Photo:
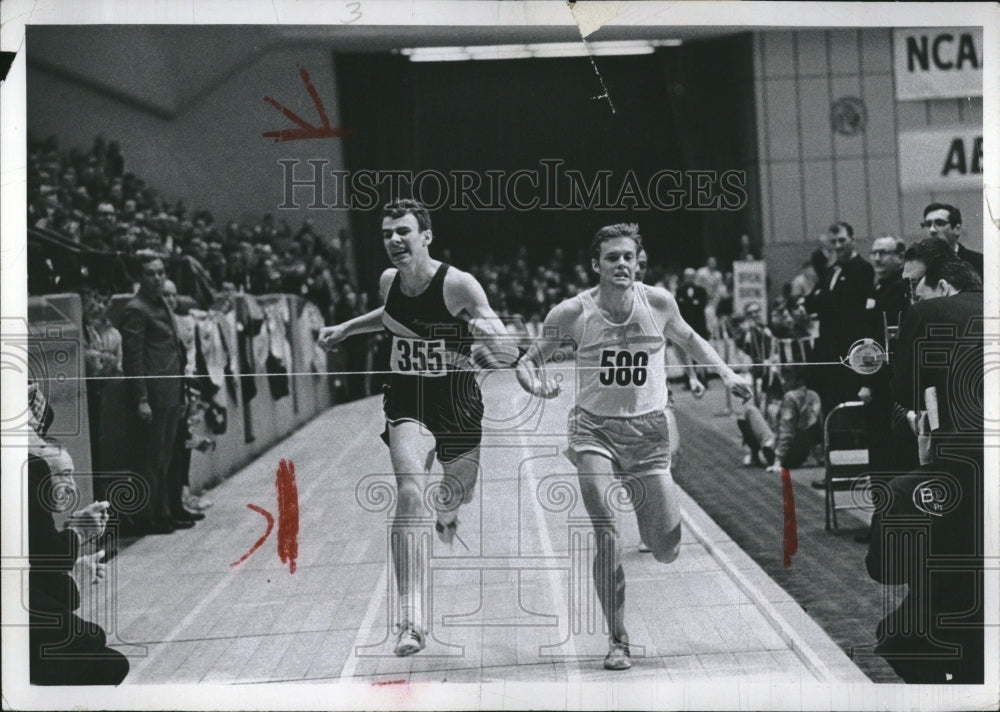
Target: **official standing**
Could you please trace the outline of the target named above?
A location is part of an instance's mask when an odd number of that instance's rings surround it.
[[[172,448],[183,404],[183,378],[186,355],[178,336],[172,313],[162,295],[166,275],[163,261],[153,252],[140,255],[141,272],[139,289],[134,298],[127,303],[121,317],[123,368],[129,396],[127,406],[134,415],[127,444],[131,448],[130,457],[131,469],[145,485],[148,495],[144,506],[136,515],[131,525],[134,534],[162,534],[174,531],[177,527],[171,515],[167,480]]]
[[[819,319],[819,337],[816,350],[816,361],[826,363],[840,361],[847,353],[853,343],[867,335],[867,311],[874,308],[874,269],[856,251],[853,227],[848,223],[839,220],[829,227],[829,238],[836,260],[820,281],[815,298],[815,305]],[[810,385],[820,395],[825,415],[840,403],[855,399],[861,385],[860,376],[838,364],[811,368],[813,380]]]

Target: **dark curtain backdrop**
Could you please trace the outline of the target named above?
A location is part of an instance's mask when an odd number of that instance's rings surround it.
[[[739,256],[739,235],[748,233],[758,257],[761,250],[756,120],[752,71],[753,61],[751,35],[741,35],[733,38],[688,43],[677,49],[658,49],[663,86],[670,109],[667,129],[680,148],[682,163],[688,168],[723,171],[733,169],[744,171],[746,178],[747,205],[740,211],[707,211],[702,214],[701,233],[704,255],[713,254],[726,264]]]
[[[588,58],[412,63],[400,56],[370,54],[336,55],[342,121],[356,132],[344,140],[348,170],[516,170],[542,170],[540,159],[562,159],[562,169],[580,170],[588,185],[600,169],[609,171],[612,199],[631,168],[644,188],[651,174],[663,169],[740,169],[752,162],[755,143],[752,85],[742,86],[751,66],[748,40],[739,37],[658,50],[652,55],[595,58],[614,105],[614,114],[607,101],[596,99],[604,90]],[[638,221],[653,263],[677,267],[702,264],[708,253],[728,262],[737,254],[740,233],[755,235],[755,204],[734,212],[686,210],[564,210],[496,211],[441,209],[432,212],[436,257],[446,247],[458,267],[467,267],[488,252],[498,259],[508,259],[523,245],[533,260],[546,259],[554,246],[562,246],[570,258],[586,247],[597,228],[617,221]],[[351,212],[362,278],[373,281],[388,264],[381,243],[378,210]],[[752,204],[756,198],[755,175],[747,173]],[[566,201],[568,185],[562,181],[560,200]]]

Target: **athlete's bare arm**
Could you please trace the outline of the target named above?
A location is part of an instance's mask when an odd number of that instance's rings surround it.
[[[322,348],[329,350],[335,348],[337,344],[352,335],[376,332],[383,329],[382,316],[385,307],[379,307],[363,315],[358,316],[340,324],[322,328],[319,334],[318,345]],[[383,272],[380,278],[380,296],[384,303],[389,289],[397,271],[395,268],[389,268]]]
[[[753,395],[749,379],[734,372],[709,343],[692,329],[681,316],[674,297],[664,288],[646,286],[650,306],[665,320],[664,335],[696,362],[713,368],[733,394],[745,402]]]
[[[543,371],[544,365],[557,349],[564,345],[575,332],[575,325],[581,314],[581,308],[578,300],[567,300],[555,306],[546,317],[542,326],[542,335],[532,343],[528,350],[518,362],[516,372],[517,379],[522,388],[530,393],[546,398],[552,398],[559,394],[561,387],[560,383],[551,377],[545,377]]]
[[[518,350],[502,321],[489,304],[486,293],[476,278],[467,272],[451,267],[445,277],[444,286],[444,296],[445,306],[452,315],[467,321],[470,331],[487,350],[477,356],[477,363],[488,368],[508,368],[517,360]]]

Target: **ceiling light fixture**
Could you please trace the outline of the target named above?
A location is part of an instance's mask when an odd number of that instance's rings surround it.
[[[408,57],[409,61],[420,62],[519,59],[532,58],[550,58],[588,56],[616,56],[646,54],[654,52],[656,47],[676,47],[682,44],[681,39],[666,39],[664,40],[631,41],[583,42],[462,46],[406,48],[394,51]]]

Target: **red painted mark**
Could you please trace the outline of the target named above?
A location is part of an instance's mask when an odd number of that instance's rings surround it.
[[[278,553],[283,563],[288,563],[290,573],[295,574],[298,549],[299,511],[297,490],[293,462],[281,459],[275,481],[277,491],[278,513]],[[248,508],[264,516],[267,522],[267,530],[241,558],[229,565],[235,567],[245,561],[264,544],[274,529],[275,519],[270,512],[254,504],[247,504]]]
[[[295,573],[298,550],[299,510],[296,481],[293,462],[280,460],[276,481],[278,508],[279,513],[278,522],[278,553],[283,563],[288,563],[290,573]]]
[[[408,682],[404,679],[398,679],[400,680],[377,681],[370,683],[374,686],[402,685]]]
[[[236,562],[232,562],[229,566],[234,567],[242,563],[246,560],[258,549],[259,549],[271,534],[274,527],[274,518],[269,512],[258,506],[253,504],[247,504],[248,508],[264,516],[267,522],[267,528],[265,534],[257,540],[251,548],[241,557]]]
[[[790,472],[787,468],[782,468],[783,511],[784,515],[783,546],[783,566],[786,568],[791,566],[791,556],[797,552],[797,525],[796,521],[794,497]]]
[[[305,68],[298,64],[299,74],[316,109],[321,122],[321,126],[314,126],[271,97],[265,95],[264,100],[270,104],[300,128],[263,132],[264,137],[273,138],[275,142],[317,138],[327,138],[347,136],[353,133],[352,129],[331,127],[324,105]]]

